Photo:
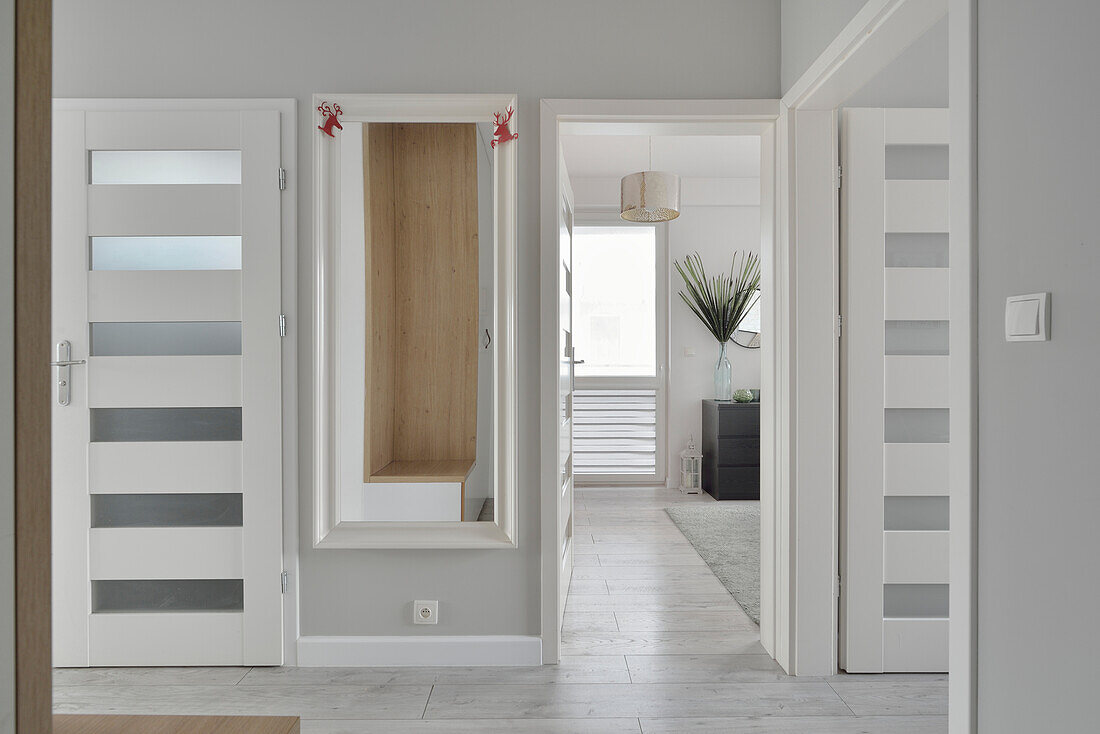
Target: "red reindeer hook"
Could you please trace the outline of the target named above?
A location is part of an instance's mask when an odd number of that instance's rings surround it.
[[[495,149],[498,144],[518,138],[518,133],[512,133],[509,129],[508,125],[512,118],[514,113],[513,107],[509,106],[504,114],[494,113],[494,123],[495,127],[494,134],[494,138],[491,142],[491,147]]]
[[[323,124],[317,128],[330,137],[334,137],[333,128],[341,130],[344,129],[337,118],[342,114],[342,110],[338,104],[332,103],[324,102],[316,108],[324,120]]]

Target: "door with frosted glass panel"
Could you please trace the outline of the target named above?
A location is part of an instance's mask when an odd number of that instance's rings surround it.
[[[53,339],[55,346],[53,420],[54,661],[58,666],[279,664],[282,659],[281,549],[282,519],[280,343],[280,119],[277,111],[131,111],[58,109],[54,117],[53,178]]]
[[[939,672],[948,670],[948,598],[949,492],[947,467],[952,446],[949,430],[949,372],[948,113],[945,109],[867,109],[845,109],[842,119],[841,155],[843,163],[841,196],[842,266],[842,382],[840,667],[849,672]]]

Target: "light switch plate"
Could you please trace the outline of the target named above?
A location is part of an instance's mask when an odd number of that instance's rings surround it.
[[[1050,306],[1051,294],[1047,292],[1013,296],[1006,298],[1005,315],[1005,341],[1048,341],[1050,337]]]

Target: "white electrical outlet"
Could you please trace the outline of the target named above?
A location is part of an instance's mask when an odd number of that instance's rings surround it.
[[[414,624],[438,624],[438,600],[416,600],[413,605]]]

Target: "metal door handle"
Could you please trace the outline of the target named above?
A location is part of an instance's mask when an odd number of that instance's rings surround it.
[[[76,360],[71,359],[71,343],[67,340],[60,340],[56,346],[56,360],[50,362],[50,366],[57,368],[57,401],[60,406],[68,406],[71,401],[71,366],[86,364],[86,359]]]
[[[578,360],[574,359],[573,361],[572,359],[572,364],[576,365],[579,364],[584,364],[585,360],[584,359]]]

